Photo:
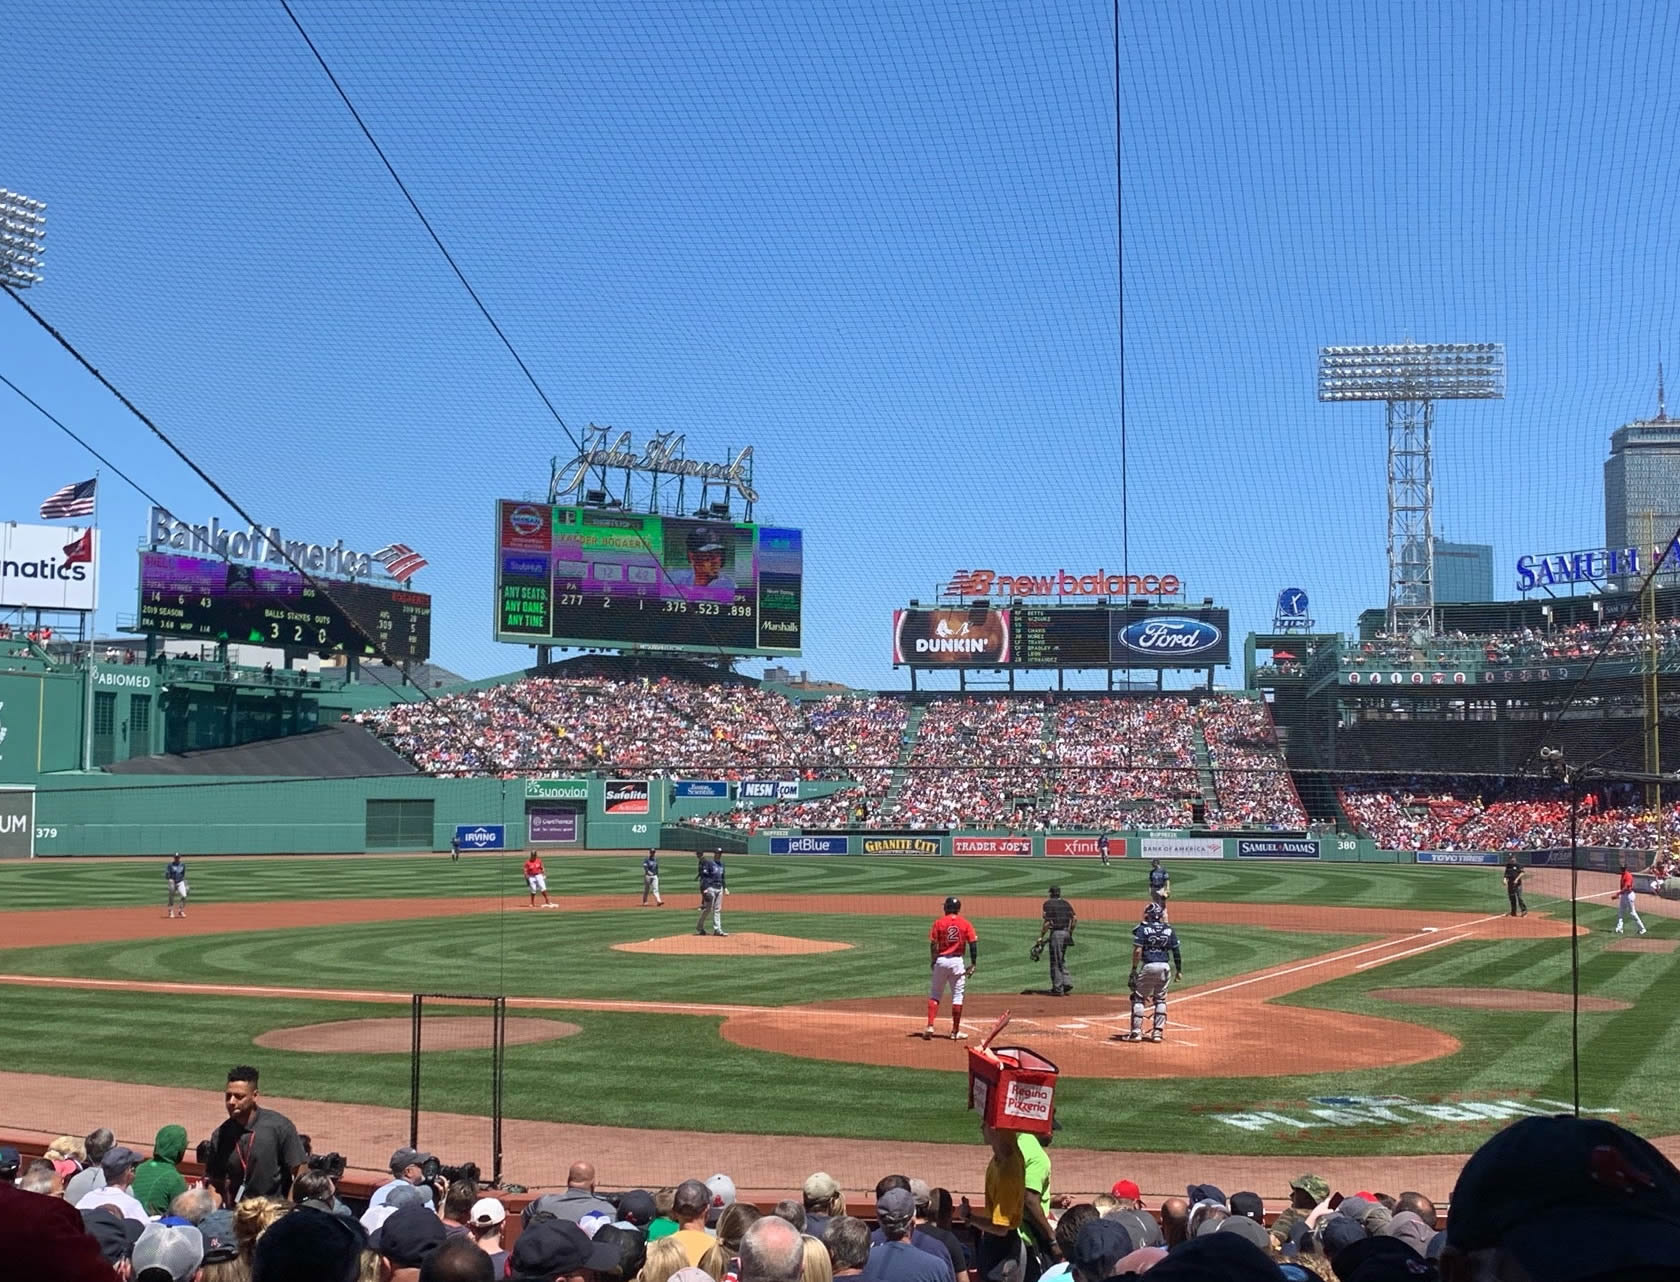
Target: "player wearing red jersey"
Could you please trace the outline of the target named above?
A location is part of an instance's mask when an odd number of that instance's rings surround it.
[[[966,980],[977,965],[977,935],[972,924],[960,914],[961,901],[949,896],[943,904],[944,914],[932,924],[929,934],[932,976],[927,1007],[927,1026],[923,1034],[924,1040],[933,1038],[943,989],[949,988],[951,993],[952,1040],[964,1040],[968,1035],[960,1029]],[[965,967],[963,957],[965,946],[969,958]]]
[[[549,897],[544,866],[539,853],[533,850],[529,854],[524,863],[524,872],[528,886],[530,907],[535,907],[537,894],[541,894],[544,908],[556,908]]]

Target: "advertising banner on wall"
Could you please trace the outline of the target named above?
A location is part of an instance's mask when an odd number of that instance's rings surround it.
[[[1098,837],[1053,837],[1045,837],[1045,853],[1047,857],[1098,857]],[[1126,840],[1110,837],[1109,852],[1111,858],[1124,858],[1126,854]]]
[[[1017,857],[1030,856],[1033,852],[1033,842],[1030,836],[989,836],[972,835],[952,837],[953,855],[990,857],[1009,856]]]
[[[937,837],[913,836],[864,836],[858,839],[864,854],[888,854],[937,855],[942,853],[942,842]]]
[[[461,850],[498,850],[506,848],[505,837],[505,827],[501,825],[457,825],[454,832],[454,841]]]
[[[790,836],[770,838],[770,854],[775,855],[843,855],[851,853],[850,838],[843,836]]]
[[[6,522],[0,524],[0,606],[48,610],[91,611],[97,607],[95,562],[98,554],[98,532],[87,527],[34,525]]]
[[[1316,840],[1308,839],[1237,839],[1237,854],[1239,858],[1289,859],[1316,859],[1320,857],[1320,846]]]
[[[678,798],[726,798],[728,794],[728,785],[726,780],[677,780],[674,785],[674,796]]]
[[[35,828],[35,791],[33,787],[0,786],[0,859],[32,859]]]
[[[524,794],[527,800],[551,800],[588,801],[589,783],[588,779],[575,778],[571,779],[526,779],[524,787]]]
[[[650,788],[647,780],[612,779],[607,782],[604,797],[604,811],[608,814],[648,814],[650,807]]]
[[[1141,839],[1141,856],[1146,859],[1223,859],[1223,840],[1217,838],[1167,836],[1146,836]]]
[[[1504,860],[1498,853],[1467,851],[1420,851],[1416,851],[1416,861],[1421,864],[1458,865],[1500,865]]]
[[[578,840],[578,811],[570,809],[544,809],[531,809],[528,813],[529,838],[532,845],[553,845],[576,844]]]
[[[738,786],[738,796],[740,800],[797,800],[799,796],[799,782],[795,780],[753,780],[742,780]]]
[[[893,662],[895,666],[984,668],[1008,664],[1012,658],[1010,611],[983,607],[970,609],[906,609],[893,612]]]

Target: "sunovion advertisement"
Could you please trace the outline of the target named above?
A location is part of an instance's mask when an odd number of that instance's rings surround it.
[[[1320,859],[1320,846],[1316,840],[1308,839],[1257,838],[1236,840],[1238,858],[1289,859]]]
[[[98,532],[86,527],[33,525],[0,522],[0,606],[48,610],[91,611],[97,608],[95,563],[98,545]]]
[[[1003,666],[1011,661],[1010,611],[979,607],[970,609],[906,609],[893,612],[893,662],[895,666],[981,668]]]
[[[1141,856],[1146,859],[1223,859],[1223,839],[1173,836],[1146,836],[1141,839]]]
[[[845,836],[789,836],[770,838],[770,854],[775,855],[845,855],[851,853],[850,838]]]

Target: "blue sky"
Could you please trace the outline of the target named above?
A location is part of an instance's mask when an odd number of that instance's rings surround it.
[[[806,657],[794,666],[863,685],[904,685],[889,667],[889,611],[963,568],[1086,572],[1121,561],[1112,33],[1109,4],[389,4],[299,2],[294,9],[569,426],[684,431],[694,455],[756,447],[761,519],[806,529]],[[1680,380],[1676,181],[1680,11],[1654,2],[1570,10],[1509,4],[1290,3],[1239,6],[1147,0],[1121,6],[1131,569],[1173,574],[1232,608],[1237,634],[1267,623],[1279,587],[1306,587],[1320,622],[1344,630],[1385,595],[1382,407],[1318,405],[1314,353],[1325,343],[1504,341],[1508,399],[1440,406],[1436,434],[1437,532],[1496,545],[1496,583],[1507,590],[1518,553],[1590,546],[1603,539],[1601,464],[1614,427],[1653,412],[1658,359]],[[538,492],[566,439],[431,247],[278,5],[64,3],[36,11],[28,52],[0,86],[9,126],[0,142],[0,183],[49,201],[47,280],[28,299],[266,524],[370,548],[400,538],[429,555],[436,659],[473,675],[520,667],[530,651],[491,642],[491,500]],[[6,299],[0,299],[0,369],[185,516],[232,516]],[[0,515],[29,520],[47,492],[92,470],[82,452],[0,387]],[[129,613],[146,500],[116,485],[106,491],[102,628]]]

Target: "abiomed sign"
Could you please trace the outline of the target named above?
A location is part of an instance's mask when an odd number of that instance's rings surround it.
[[[1266,1110],[1210,1115],[1218,1122],[1250,1132],[1389,1126],[1408,1129],[1448,1123],[1475,1124],[1503,1123],[1529,1116],[1548,1116],[1571,1111],[1571,1104],[1542,1098],[1525,1101],[1509,1099],[1428,1103],[1397,1095],[1314,1097],[1306,1107],[1292,1108],[1287,1112]],[[1615,1115],[1617,1109],[1581,1109],[1584,1114]]]

